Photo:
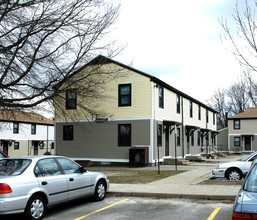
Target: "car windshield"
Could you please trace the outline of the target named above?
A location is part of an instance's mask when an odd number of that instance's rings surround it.
[[[239,160],[242,161],[246,161],[256,153],[256,152],[253,153]]]
[[[31,161],[32,160],[24,159],[3,159],[1,160],[0,161],[0,176],[12,176],[19,175],[27,168]]]
[[[257,164],[255,164],[253,168],[251,170],[245,181],[244,186],[244,190],[247,191],[253,192],[257,192]]]

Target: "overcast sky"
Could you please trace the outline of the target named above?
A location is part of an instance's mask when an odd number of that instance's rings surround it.
[[[235,6],[235,0],[129,0],[122,0],[120,15],[116,24],[116,29],[113,33],[119,43],[126,46],[123,52],[114,59],[125,64],[131,64],[135,68],[157,77],[185,93],[205,103],[213,94],[218,88],[226,88],[238,79],[242,71],[241,67],[230,52],[229,52],[225,43],[221,41],[221,37],[226,36],[218,20],[226,18],[230,27],[234,29],[234,22],[232,18]],[[241,4],[245,1],[240,0]]]

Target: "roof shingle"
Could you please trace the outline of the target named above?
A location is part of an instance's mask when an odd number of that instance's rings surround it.
[[[0,109],[0,121],[6,121],[19,122],[30,123],[41,124],[50,125],[54,125],[54,121],[43,116],[39,114],[35,113],[31,113],[19,111],[15,111],[7,110]]]

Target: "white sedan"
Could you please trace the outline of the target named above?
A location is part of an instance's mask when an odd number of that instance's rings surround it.
[[[229,162],[218,165],[212,172],[215,177],[227,178],[229,180],[240,180],[249,170],[253,161],[256,159],[257,159],[257,152],[255,152],[237,161]]]
[[[103,200],[109,187],[109,181],[103,173],[89,172],[87,170],[68,158],[57,156],[37,156],[35,157],[30,157],[8,158],[0,160],[0,215],[19,213],[25,212],[26,219],[38,220],[42,219],[46,211],[47,207],[83,197],[94,196],[97,201]]]

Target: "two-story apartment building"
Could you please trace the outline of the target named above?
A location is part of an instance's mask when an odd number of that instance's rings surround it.
[[[61,112],[57,112],[55,117],[56,139],[56,153],[60,155],[64,155],[80,160],[102,161],[109,162],[127,162],[134,160],[137,162],[143,160],[147,163],[151,164],[156,162],[159,158],[161,162],[164,157],[183,157],[188,154],[199,154],[203,152],[210,151],[216,143],[216,112],[208,106],[169,85],[157,78],[128,66],[102,56],[98,56],[91,62],[86,65],[77,73],[71,77],[76,77],[76,74],[85,74],[101,61],[101,65],[98,70],[109,68],[124,73],[125,77],[120,77],[109,82],[105,86],[104,91],[106,95],[106,100],[102,100],[98,108],[103,111],[111,113],[108,118],[90,118],[89,120],[79,114],[81,108],[76,103],[81,99],[75,87],[65,93],[66,101],[62,104],[66,106],[67,114],[62,116]],[[72,117],[67,118],[67,115],[72,115],[73,112],[76,117],[75,122]],[[134,158],[130,159],[132,153],[135,153]],[[145,154],[143,159],[142,152]]]
[[[34,113],[30,113],[18,111],[0,110],[0,149],[6,154],[11,157],[19,156],[36,155],[42,155],[47,152],[54,153],[54,124],[53,120],[51,120],[39,114]]]
[[[248,108],[243,112],[228,118],[228,148],[229,152],[246,152],[257,151],[257,108]]]

